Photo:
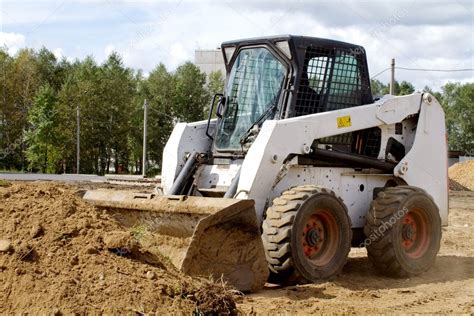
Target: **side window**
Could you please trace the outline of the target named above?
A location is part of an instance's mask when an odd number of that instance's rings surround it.
[[[300,67],[301,75],[295,107],[295,116],[298,116],[336,110],[361,105],[365,102],[369,102],[371,98],[369,86],[367,80],[368,74],[364,73],[366,68],[361,63],[364,59],[359,57],[358,53],[348,49],[342,48],[322,48],[308,47],[305,52],[304,64]]]
[[[328,79],[329,72],[331,68],[331,59],[327,56],[318,56],[311,58],[308,62],[306,71],[308,78],[308,83],[310,87],[314,90],[319,93],[326,93],[326,83]]]
[[[325,111],[325,95],[327,95],[328,84],[333,61],[330,50],[326,49],[307,47],[305,54],[304,65],[302,65],[301,71],[301,75],[295,107],[295,116],[298,116],[317,113]]]
[[[358,64],[357,60],[354,56],[350,55],[343,55],[335,58],[335,63],[332,83],[332,89],[334,92],[347,91],[354,91],[359,89],[360,83],[360,78],[358,68]]]
[[[327,110],[334,110],[360,105],[362,101],[361,98],[361,81],[358,60],[353,55],[345,53],[339,53],[334,58],[334,66],[330,83],[329,95],[328,100]]]

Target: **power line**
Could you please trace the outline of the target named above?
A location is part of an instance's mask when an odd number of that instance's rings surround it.
[[[435,72],[459,72],[470,71],[474,71],[474,68],[456,69],[437,69],[417,68],[399,67],[395,67],[395,69],[405,70],[412,71],[416,71]],[[377,77],[387,71],[391,69],[392,68],[387,68],[383,70],[371,77],[371,79],[373,79]]]
[[[391,69],[390,67],[388,68],[387,68],[381,71],[375,75],[370,78],[373,79],[378,76],[387,71]]]
[[[474,68],[456,69],[435,69],[417,68],[398,67],[394,67],[397,69],[415,71],[420,71],[439,72],[457,72],[470,71],[474,71]]]
[[[156,114],[164,116],[172,119],[175,120],[177,119],[179,122],[179,118],[177,117],[172,116],[168,114],[158,110],[150,106],[149,105],[148,110],[151,110],[155,112]]]

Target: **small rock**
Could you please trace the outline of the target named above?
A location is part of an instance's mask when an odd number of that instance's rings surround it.
[[[86,254],[98,254],[100,252],[97,248],[93,247],[89,247],[85,250]]]
[[[0,240],[0,252],[8,252],[12,249],[12,245],[11,241],[7,240]]]
[[[411,294],[416,293],[416,291],[407,289],[401,289],[403,290],[398,290],[397,293],[402,294]]]
[[[72,265],[77,265],[79,263],[79,259],[78,255],[75,255],[71,258],[70,263]]]
[[[33,226],[30,231],[30,235],[32,238],[36,238],[42,236],[44,232],[43,227],[39,224]]]
[[[20,268],[16,268],[14,271],[16,275],[20,275],[24,274],[24,271]]]
[[[151,271],[149,271],[146,273],[146,277],[151,280],[153,280],[157,277],[156,276],[155,272]]]
[[[133,249],[137,246],[136,242],[132,237],[131,232],[113,231],[111,232],[107,232],[103,237],[103,241],[105,245],[106,248],[111,249],[120,249],[129,250]]]
[[[103,281],[105,278],[105,277],[104,273],[100,272],[102,273],[99,273],[99,280]]]

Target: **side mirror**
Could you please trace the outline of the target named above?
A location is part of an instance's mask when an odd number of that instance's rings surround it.
[[[209,133],[210,123],[212,116],[213,111],[215,102],[217,98],[219,98],[219,102],[218,106],[216,110],[216,116],[220,118],[222,117],[222,113],[221,112],[223,107],[222,104],[226,102],[222,102],[223,99],[225,99],[223,95],[223,94],[218,93],[213,96],[209,111],[208,122],[206,130],[206,134],[212,141],[213,139],[213,138]]]
[[[219,99],[216,111],[216,115],[218,118],[222,118],[226,98],[225,97],[221,95]]]

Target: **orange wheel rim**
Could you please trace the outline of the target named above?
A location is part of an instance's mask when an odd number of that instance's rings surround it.
[[[421,258],[426,252],[429,247],[431,234],[430,223],[425,211],[420,208],[413,208],[402,218],[402,235],[401,244],[407,256],[413,259]]]
[[[301,237],[301,243],[304,255],[315,265],[319,266],[327,264],[335,254],[336,254],[339,242],[339,228],[336,219],[328,210],[316,209],[306,222]]]

